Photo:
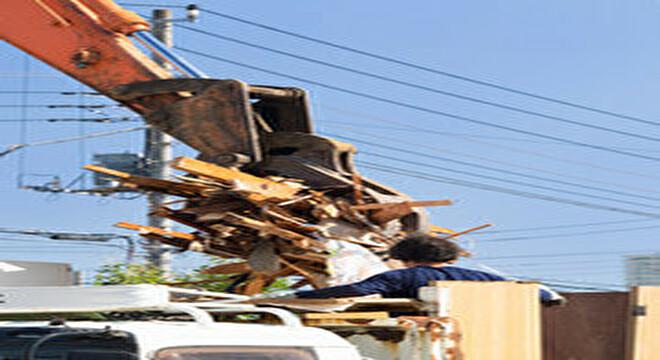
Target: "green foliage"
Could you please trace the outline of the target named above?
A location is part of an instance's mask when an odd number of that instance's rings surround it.
[[[94,278],[94,284],[102,286],[107,285],[157,284],[176,284],[181,287],[192,287],[209,291],[220,292],[226,291],[228,287],[234,280],[233,275],[222,275],[204,274],[203,271],[208,268],[216,265],[229,263],[234,260],[211,258],[208,264],[203,265],[185,274],[177,274],[170,278],[166,278],[161,270],[152,266],[145,264],[138,264],[134,263],[130,264],[121,263],[105,265],[100,268]],[[279,291],[288,290],[291,283],[288,278],[280,278],[273,282],[264,292],[269,293]]]
[[[94,278],[94,285],[121,285],[144,284],[159,284],[167,282],[162,271],[152,266],[132,263],[130,264],[119,263],[101,266]]]

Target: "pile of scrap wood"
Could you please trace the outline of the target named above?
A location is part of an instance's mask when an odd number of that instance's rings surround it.
[[[177,176],[177,181],[164,180],[134,175],[89,164],[84,168],[109,176],[123,187],[150,192],[156,192],[181,198],[168,203],[153,213],[194,229],[191,233],[175,231],[121,222],[117,226],[138,231],[141,236],[185,250],[197,251],[224,258],[243,259],[243,261],[222,264],[208,269],[208,274],[238,274],[236,292],[252,295],[260,292],[277,278],[296,275],[303,278],[297,285],[311,284],[316,287],[324,286],[323,280],[328,274],[328,261],[331,255],[327,245],[329,241],[350,242],[375,253],[382,252],[405,235],[401,230],[393,231],[388,224],[412,212],[414,207],[450,205],[450,200],[388,203],[365,203],[361,195],[359,180],[355,180],[355,188],[350,197],[331,197],[326,192],[309,188],[299,180],[276,177],[259,177],[238,170],[184,157],[175,160],[170,166],[187,174]]]

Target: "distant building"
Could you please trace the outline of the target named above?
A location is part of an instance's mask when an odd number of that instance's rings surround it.
[[[641,255],[627,256],[625,261],[626,269],[626,281],[629,286],[660,286],[660,254],[649,254],[647,255]]]
[[[74,285],[78,283],[78,274],[74,272],[69,264],[61,263],[37,262],[27,261],[0,260],[0,286],[63,286]]]

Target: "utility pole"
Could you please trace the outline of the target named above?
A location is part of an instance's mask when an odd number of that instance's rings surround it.
[[[172,137],[154,128],[148,128],[145,134],[145,154],[147,169],[151,177],[162,179],[169,179],[171,171],[168,165],[172,159]],[[152,13],[152,34],[170,49],[173,45],[172,20],[172,11],[165,9],[155,9]],[[172,270],[171,255],[166,246],[155,240],[149,240],[146,249],[148,253],[148,260],[150,264],[155,266],[162,270],[166,276],[170,275]],[[161,207],[167,200],[167,196],[151,192],[148,196],[148,208],[149,214]],[[171,229],[172,221],[159,216],[148,215],[148,226]],[[154,60],[166,69],[171,70],[170,64],[164,63],[161,58],[154,56]]]

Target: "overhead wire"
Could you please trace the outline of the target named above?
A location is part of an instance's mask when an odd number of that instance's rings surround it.
[[[86,162],[86,157],[87,147],[86,140],[88,140],[83,137],[86,135],[86,131],[85,122],[77,121],[78,129],[78,136],[82,138],[81,140],[77,142],[78,146],[78,168],[82,169]],[[84,114],[85,110],[89,110],[88,105],[85,100],[85,96],[82,94],[83,86],[81,82],[79,85],[79,93],[77,97],[78,103],[77,110],[78,108],[78,118],[80,119],[84,118]],[[80,180],[80,184],[83,189],[87,188],[87,172],[82,172]]]
[[[0,104],[0,108],[38,108],[61,109],[65,109],[69,108],[74,109],[91,109],[114,108],[124,108],[124,105],[116,104]],[[28,91],[21,94],[30,94]]]
[[[586,123],[562,117],[495,102],[457,93],[415,83],[349,67],[289,52],[223,35],[179,24],[174,24],[178,28],[246,46],[304,61],[323,66],[399,85],[470,102],[502,109],[527,115],[533,116],[586,128],[594,129],[619,135],[627,136],[655,142],[660,142],[660,138],[626,131],[603,126]]]
[[[522,197],[572,205],[587,208],[635,215],[653,218],[660,218],[660,214],[640,211],[580,201],[525,191],[521,191],[504,187],[463,180],[459,180],[447,177],[407,169],[397,168],[391,166],[363,161],[360,161],[363,167],[382,172],[442,183],[508,194]]]
[[[460,174],[479,178],[480,179],[487,179],[516,185],[520,185],[544,190],[558,192],[564,194],[568,194],[580,196],[588,198],[610,201],[649,208],[660,208],[660,206],[653,205],[631,201],[610,198],[602,196],[584,193],[540,185],[532,183],[514,180],[505,179],[493,176],[462,170],[452,168],[448,168],[426,163],[416,161],[408,159],[404,159],[386,155],[362,151],[361,153],[365,155],[403,163],[426,167],[440,170],[454,174]]]
[[[28,54],[24,54],[23,74],[27,76],[22,78],[21,85],[22,92],[21,97],[21,104],[26,105],[29,101],[29,93],[30,79],[29,75],[31,71],[31,60]],[[19,139],[19,143],[23,144],[27,143],[28,135],[28,129],[27,124],[28,112],[27,107],[22,107],[20,111]],[[24,152],[19,155],[17,161],[17,174],[16,183],[19,188],[24,185],[24,175],[26,171],[26,155]],[[0,151],[0,157],[4,154]]]
[[[210,10],[202,7],[199,12],[207,13],[219,17],[300,39],[375,59],[397,64],[402,66],[475,84],[496,89],[507,92],[578,109],[600,114],[637,122],[649,125],[660,126],[659,122],[639,117],[602,109],[595,107],[577,103],[511,87],[463,75],[441,70],[388,56],[325,40],[261,23],[214,10]],[[132,6],[143,6],[146,4],[132,4]]]
[[[660,161],[659,157],[635,153],[627,151],[613,149],[608,147],[555,136],[498,124],[493,123],[469,117],[446,112],[404,102],[389,98],[374,95],[329,84],[255,66],[202,52],[177,46],[174,46],[177,50],[217,61],[255,70],[277,76],[314,85],[320,87],[339,92],[372,100],[414,110],[447,118],[457,120],[510,132],[562,142],[596,150],[604,151],[641,159],[656,161]]]
[[[618,189],[629,189],[635,191],[641,191],[645,193],[660,193],[660,190],[645,188],[641,188],[621,183],[576,176],[565,171],[561,172],[547,170],[541,168],[528,166],[479,155],[475,155],[436,146],[426,145],[418,142],[414,143],[402,141],[401,138],[389,137],[373,134],[373,131],[367,132],[356,131],[354,129],[350,132],[379,140],[384,140],[399,144],[409,144],[413,148],[423,148],[430,149],[433,153],[452,154],[462,157],[481,160],[489,163],[500,164],[508,166],[532,171],[535,173],[545,173],[561,177],[563,179],[574,179],[614,186]],[[517,176],[540,179],[540,180],[566,184],[571,186],[592,188],[593,190],[616,193],[626,196],[657,200],[660,198],[655,198],[645,195],[640,195],[632,194],[617,190],[605,189],[589,185],[572,183],[567,181],[541,177],[524,173],[514,172],[497,167],[485,166],[493,171],[506,173],[510,173]],[[476,167],[484,167],[484,165],[474,164],[466,166]],[[362,140],[354,140],[357,142],[375,144]],[[423,157],[430,157],[434,155],[424,153]],[[451,159],[446,161],[456,162],[460,160]],[[344,135],[334,135],[340,137],[349,138]],[[373,146],[382,146],[380,143]],[[440,159],[449,159],[441,157]],[[372,128],[380,128],[379,126]]]
[[[610,256],[614,255],[619,256],[625,256],[635,254],[653,252],[653,251],[658,252],[658,250],[640,249],[641,250],[611,251],[599,251],[577,252],[560,253],[540,254],[523,254],[505,255],[495,256],[475,257],[475,260],[502,260],[509,261],[512,259],[520,259],[543,258],[553,258],[596,256]]]
[[[647,172],[643,173],[631,171],[627,171],[619,168],[612,168],[598,164],[561,157],[549,155],[547,152],[543,153],[529,150],[529,148],[523,148],[491,143],[486,141],[467,138],[461,140],[490,147],[504,150],[518,154],[524,154],[544,159],[552,160],[564,164],[570,164],[597,170],[613,174],[626,175],[656,180],[660,180],[660,177],[651,175]],[[446,132],[427,127],[419,127],[415,125],[391,119],[386,119],[368,114],[351,111],[351,112],[341,109],[324,105],[324,108],[334,111],[340,110],[341,112],[357,116],[361,119],[370,119],[375,121],[400,124],[411,129],[407,131],[418,131],[425,134],[435,134],[445,136]],[[657,190],[649,189],[637,189],[648,192],[658,192]],[[597,180],[589,180],[591,181],[598,182]]]
[[[498,141],[515,142],[557,146],[571,146],[573,145],[552,141],[534,140],[534,139],[499,136],[477,134],[462,132],[443,131],[442,134],[448,138],[454,137],[459,138],[472,138],[494,140]],[[359,123],[344,121],[322,119],[321,125],[329,124],[333,126],[342,126],[356,128],[364,128],[372,125],[363,123]],[[419,128],[411,128],[403,125],[399,126],[387,125],[380,124],[376,130],[391,130],[415,133],[420,132]],[[645,147],[610,146],[616,149],[652,152],[660,152],[660,149],[653,149]],[[348,113],[348,111],[335,111],[341,113],[343,112]]]
[[[81,117],[67,118],[32,118],[23,120],[19,119],[0,119],[0,123],[14,123],[23,121],[30,122],[46,122],[50,123],[59,122],[78,122],[101,123],[109,123],[132,122],[139,122],[141,118],[136,116],[135,117],[131,116],[125,117],[120,116],[116,117],[110,117],[88,118]]]
[[[577,263],[576,260],[569,260],[571,261],[548,262],[541,262],[513,263],[501,264],[497,266],[516,267],[532,267],[532,268],[552,266],[562,266],[571,265],[572,269],[575,265],[592,264],[611,264],[614,260],[581,260]],[[615,260],[620,262],[620,259]]]
[[[504,233],[519,232],[535,231],[550,230],[572,228],[579,228],[593,226],[597,226],[621,224],[657,221],[653,219],[632,219],[628,220],[622,220],[598,222],[582,223],[574,223],[558,225],[532,227],[508,229],[494,230],[486,230],[476,231],[470,234],[471,236],[480,235],[488,235]]]
[[[636,227],[620,228],[616,229],[598,230],[579,232],[555,234],[535,235],[513,237],[495,238],[491,238],[486,241],[482,242],[482,244],[487,244],[495,242],[504,242],[528,240],[547,239],[557,238],[574,237],[597,234],[619,233],[624,232],[634,231],[655,229],[659,229],[660,225],[651,225],[653,226]]]
[[[16,95],[21,94],[46,94],[69,95],[76,95],[79,93],[76,91],[60,91],[52,90],[54,91],[44,90],[0,90],[0,94],[12,94]],[[84,95],[94,95],[101,96],[101,94],[96,92],[83,92]]]
[[[576,280],[562,279],[542,277],[531,277],[525,276],[511,275],[526,280],[535,280],[543,282],[550,281],[571,284],[579,284],[599,286],[610,287],[626,287],[626,284],[615,284],[605,283],[586,281]]]
[[[7,242],[16,242],[27,245],[35,244],[39,244],[39,248],[43,248],[43,244],[51,245],[55,247],[66,246],[72,246],[85,247],[87,246],[96,247],[117,248],[125,251],[129,249],[125,246],[116,244],[105,244],[92,242],[78,241],[70,241],[68,242],[64,240],[24,240],[13,238],[0,237],[0,242],[6,243]],[[35,249],[35,247],[26,247],[26,249]],[[8,247],[2,246],[3,250]]]
[[[527,178],[560,184],[569,186],[636,198],[654,201],[660,201],[660,198],[644,195],[640,195],[616,190],[608,189],[556,179],[547,178],[540,176],[528,174],[485,165],[478,164],[417,151],[394,146],[385,145],[381,143],[376,143],[338,134],[324,132],[329,136],[375,147],[427,158],[461,165],[496,172]],[[432,165],[421,164],[417,162],[412,162],[402,159],[389,157],[389,159],[432,167],[442,170],[461,173],[471,176],[478,176],[484,178],[491,178],[500,181],[512,182],[509,180],[486,176],[469,172],[457,171],[459,170],[439,167]],[[438,151],[437,147],[424,146],[424,145],[408,143],[413,147],[418,148],[427,148],[432,150],[433,152]],[[360,153],[368,155],[386,158],[386,155],[372,153],[367,151],[360,151]],[[401,144],[407,144],[399,139],[388,138],[392,141]],[[519,182],[517,183],[535,187],[538,185]],[[583,196],[587,196],[592,197],[592,195],[577,193]],[[606,200],[614,200],[610,198],[597,197]],[[552,188],[552,191],[565,191]],[[630,204],[640,205],[634,202]],[[641,206],[649,206],[646,203]],[[546,187],[541,187],[547,189],[551,189]]]
[[[5,156],[15,151],[29,147],[57,144],[82,140],[101,137],[110,136],[118,134],[137,131],[146,129],[145,125],[139,127],[129,128],[116,130],[112,131],[92,133],[82,136],[71,137],[65,138],[48,140],[26,144],[18,144],[7,147],[4,151],[0,151],[0,157]]]

